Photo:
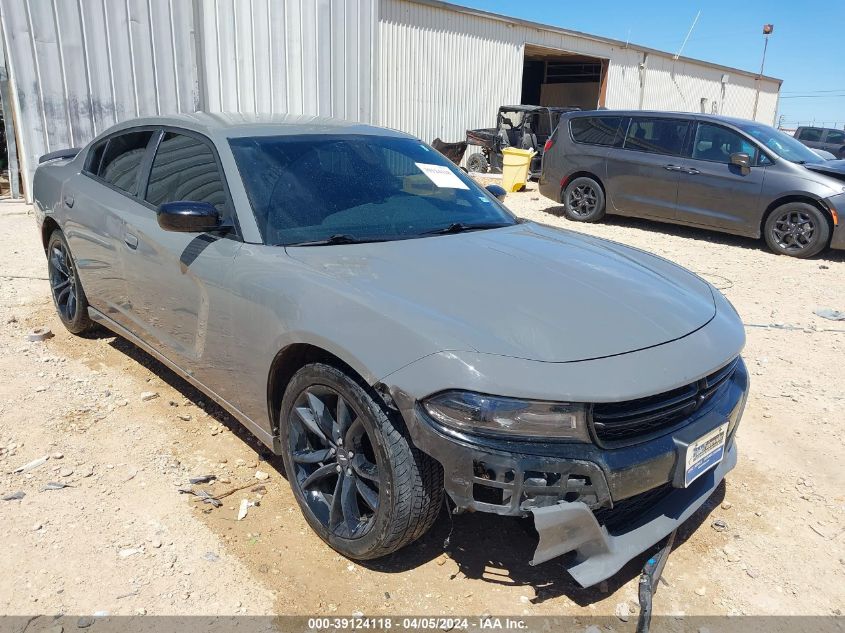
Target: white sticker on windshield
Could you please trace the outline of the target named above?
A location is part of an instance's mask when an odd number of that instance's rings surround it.
[[[442,188],[463,189],[468,189],[467,185],[460,180],[447,166],[422,163],[415,163],[418,168],[437,186]]]

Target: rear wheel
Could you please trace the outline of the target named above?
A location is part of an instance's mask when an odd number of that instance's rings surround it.
[[[51,235],[48,241],[47,251],[48,263],[48,277],[55,307],[62,323],[72,334],[82,334],[93,326],[88,314],[88,303],[80,281],[75,264],[66,240],[61,230],[57,229]]]
[[[469,172],[486,173],[489,169],[489,162],[483,153],[477,152],[469,156],[467,160],[467,168]]]
[[[774,210],[767,219],[764,226],[764,237],[770,249],[776,253],[799,258],[808,258],[822,251],[827,245],[830,235],[830,228],[826,216],[817,208],[809,203],[797,202],[783,204]]]
[[[579,177],[572,180],[565,188],[562,195],[562,201],[564,205],[564,216],[571,220],[582,222],[598,222],[605,216],[605,196],[600,184],[590,177]]]
[[[372,559],[392,553],[420,537],[432,526],[442,502],[443,476],[440,464],[411,445],[399,419],[394,417],[365,388],[337,368],[320,363],[306,365],[294,375],[283,397],[280,414],[284,464],[294,494],[307,521],[319,536],[342,555],[355,559]]]

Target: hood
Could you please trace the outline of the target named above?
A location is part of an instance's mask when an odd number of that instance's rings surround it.
[[[384,243],[288,248],[289,255],[320,272],[354,286],[372,308],[391,318],[401,318],[417,332],[442,331],[445,323],[456,340],[463,341],[467,350],[548,362],[570,362],[620,354],[658,345],[684,336],[702,327],[715,316],[715,304],[709,285],[695,275],[663,259],[615,243],[528,223],[506,228]]]
[[[845,181],[845,160],[832,160],[824,163],[812,164],[806,164],[803,166],[812,171],[826,175],[841,181]]]

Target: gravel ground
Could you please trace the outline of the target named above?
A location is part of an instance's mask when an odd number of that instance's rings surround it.
[[[362,565],[342,559],[310,532],[295,505],[278,459],[266,454],[238,424],[145,354],[103,331],[82,339],[67,334],[54,314],[45,277],[46,267],[31,213],[24,204],[0,203],[0,486],[0,496],[21,491],[24,499],[0,502],[0,529],[5,537],[4,574],[0,575],[0,613],[225,614],[485,614],[520,615],[637,613],[636,580],[641,558],[603,585],[586,591],[575,586],[557,561],[529,568],[533,539],[518,521],[479,514],[440,519],[428,537],[385,560]],[[655,601],[657,614],[832,614],[845,605],[845,477],[842,470],[845,410],[845,325],[814,316],[814,308],[845,309],[845,253],[830,253],[806,262],[772,255],[755,241],[637,220],[613,219],[599,225],[576,225],[559,218],[559,208],[540,197],[532,184],[527,191],[508,195],[507,204],[522,217],[648,249],[692,269],[723,290],[749,325],[746,357],[752,376],[752,393],[740,432],[740,464],[710,501],[685,527],[664,574],[667,582]],[[192,475],[217,474],[217,482],[193,487],[217,495],[242,486],[215,508],[179,491]],[[55,336],[43,342],[28,342],[26,333],[38,326],[50,327]],[[257,503],[240,522],[235,519],[242,499]],[[12,471],[46,455],[49,460],[20,474]],[[451,544],[445,552],[442,543],[452,529]],[[69,487],[45,490],[52,481]]]

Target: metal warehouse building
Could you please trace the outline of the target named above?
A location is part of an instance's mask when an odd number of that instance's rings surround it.
[[[199,110],[309,114],[354,119],[400,129],[425,139],[463,140],[466,128],[491,127],[499,104],[524,104],[714,112],[774,123],[781,80],[625,43],[431,0],[0,0],[0,23],[3,39],[0,84],[12,176],[19,167],[26,198],[39,155],[58,149],[82,145],[117,121],[142,115]]]

